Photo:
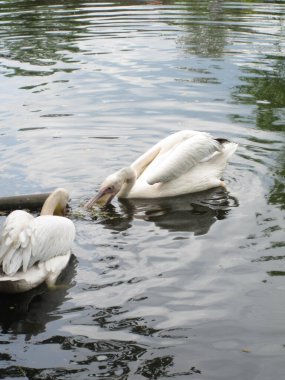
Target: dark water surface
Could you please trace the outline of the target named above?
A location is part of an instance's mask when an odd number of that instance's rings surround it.
[[[71,193],[72,218],[77,228],[77,236],[73,251],[75,256],[61,281],[62,286],[52,291],[40,288],[19,297],[0,297],[0,379],[144,379],[283,380],[285,371],[285,302],[284,176],[285,172],[285,3],[281,1],[111,1],[1,0],[0,5],[0,153],[0,196],[49,191],[58,186],[65,186]],[[109,209],[94,215],[82,214],[81,204],[95,192],[106,175],[128,164],[158,140],[173,132],[187,128],[205,131],[239,142],[239,148],[224,174],[229,192],[217,189],[200,194],[159,201],[115,202]]]

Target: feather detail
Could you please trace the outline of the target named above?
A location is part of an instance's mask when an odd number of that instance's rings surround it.
[[[2,263],[3,259],[3,258],[7,253],[9,249],[11,244],[7,244],[7,243],[3,238],[0,242],[0,264]]]
[[[22,250],[23,249],[19,248],[18,249],[13,252],[14,251],[10,251],[11,255],[10,256],[10,260],[7,260],[7,262],[2,264],[5,269],[5,263],[6,265],[6,269],[5,273],[11,276],[12,276],[19,270],[22,265]]]
[[[23,272],[26,272],[29,266],[29,265],[31,258],[32,252],[31,245],[28,245],[22,249],[22,260]]]
[[[62,217],[49,215],[45,215],[34,218],[29,214],[29,218],[25,214],[17,212],[11,218],[7,218],[2,236],[1,255],[0,264],[2,264],[2,269],[5,274],[12,276],[21,268],[25,273],[33,265],[37,262],[43,262],[57,256],[66,254],[69,250],[75,236],[75,229],[74,225],[69,219]],[[16,217],[18,217],[18,225],[17,222]]]
[[[165,156],[161,155],[159,162],[153,167],[151,173],[148,174],[147,179],[148,184],[152,185],[156,183],[163,182],[163,183],[171,181],[181,176],[187,172],[200,162],[209,159],[215,152],[219,152],[222,148],[221,144],[206,133],[199,133],[184,141],[179,144],[176,144]]]
[[[41,216],[35,218],[30,214],[21,210],[16,210],[9,214],[5,221],[0,239],[0,267],[2,267],[0,273],[0,292],[13,293],[18,293],[27,291],[45,282],[49,285],[53,285],[61,272],[67,265],[71,254],[70,251],[72,243],[75,237],[75,228],[73,222],[65,217],[52,215],[56,212],[62,215],[69,199],[68,193],[65,189],[59,188],[50,195],[45,202],[41,212]]]

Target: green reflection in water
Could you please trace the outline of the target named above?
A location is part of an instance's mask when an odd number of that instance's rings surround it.
[[[243,83],[235,88],[232,95],[235,101],[244,104],[256,104],[253,114],[257,128],[275,131],[285,131],[285,80],[285,58],[281,61],[280,57],[277,57],[278,66],[277,64],[274,70],[272,67],[272,73],[260,70],[247,70],[249,75],[241,77],[240,79]]]
[[[285,209],[285,149],[283,149],[283,151],[278,158],[277,165],[277,169],[274,176],[274,186],[269,195],[269,203],[273,204],[277,204],[280,205],[281,209]]]
[[[66,3],[59,1],[14,1],[1,3],[1,12],[0,35],[2,35],[2,42],[1,57],[8,60],[1,65],[6,69],[6,76],[45,76],[50,75],[58,71],[71,72],[77,68],[70,65],[75,62],[71,56],[79,51],[78,47],[73,43],[75,39],[81,37],[81,22],[71,17],[63,17],[63,13],[69,11],[78,6],[78,2],[70,2]],[[60,12],[56,11],[55,5],[60,5]],[[60,67],[56,67],[57,62],[61,63]],[[12,65],[10,61],[15,61]]]
[[[268,271],[268,273],[267,271],[268,275],[273,277],[274,276],[285,276],[285,272],[283,271]]]

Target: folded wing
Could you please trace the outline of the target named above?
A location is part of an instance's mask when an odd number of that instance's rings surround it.
[[[200,162],[208,160],[214,153],[219,152],[223,149],[221,144],[206,133],[200,132],[201,133],[196,133],[173,146],[171,149],[160,156],[156,160],[156,164],[149,168],[150,169],[147,176],[147,182],[151,185],[161,182],[168,182],[173,180],[188,172],[192,168]]]
[[[0,255],[0,264],[4,273],[8,275],[12,276],[18,271],[22,269],[24,272],[37,262],[42,262],[56,256],[65,254],[69,251],[75,235],[75,229],[73,224],[69,219],[61,217],[47,215],[34,218],[29,214],[23,211],[18,210],[11,213],[7,218],[3,230],[1,238]]]

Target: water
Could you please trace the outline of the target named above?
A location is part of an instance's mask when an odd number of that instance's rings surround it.
[[[76,226],[77,236],[73,249],[74,257],[57,290],[48,291],[43,287],[19,297],[1,297],[0,378],[5,379],[178,379],[257,380],[280,379],[284,377],[284,291],[285,285],[284,218],[285,42],[285,4],[281,1],[256,2],[206,1],[51,1],[5,1],[0,1],[0,86],[0,152],[0,196],[49,191],[58,186],[65,186],[71,193],[72,218]],[[236,141],[240,146],[224,174],[228,192],[216,188],[204,193],[157,201],[115,201],[106,211],[93,215],[83,213],[81,205],[95,193],[105,176],[130,163],[153,144],[170,133],[187,128],[205,131]]]

